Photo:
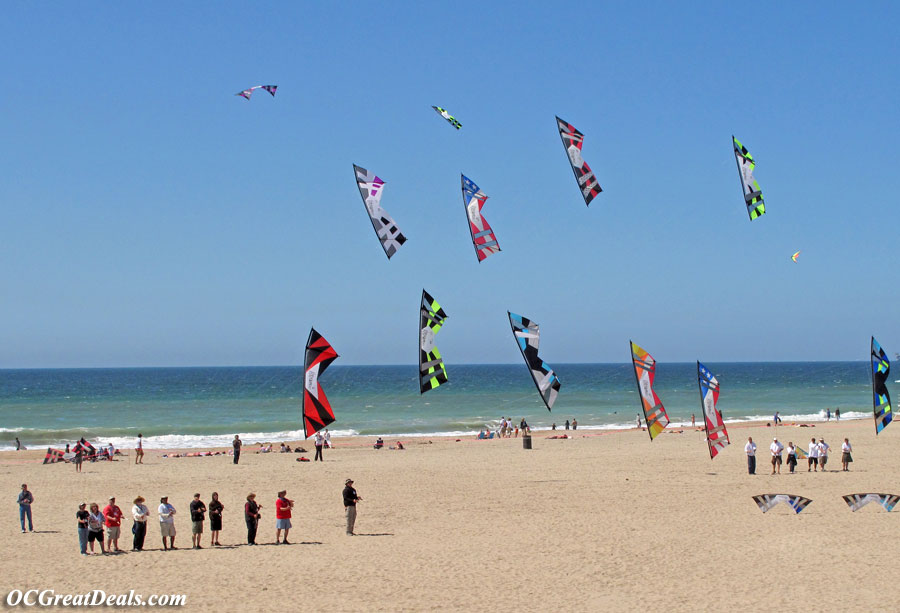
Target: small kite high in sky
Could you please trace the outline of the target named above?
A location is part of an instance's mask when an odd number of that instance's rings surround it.
[[[250,100],[253,91],[258,89],[262,89],[270,93],[274,98],[278,85],[258,85],[241,91],[234,95],[240,96],[248,100]]]
[[[454,117],[448,113],[445,109],[437,106],[432,106],[433,109],[453,126],[458,130],[460,129],[462,124]]]
[[[870,502],[874,502],[880,505],[888,512],[892,511],[894,507],[900,499],[900,496],[880,493],[861,493],[857,494],[844,495],[843,498],[854,513]]]
[[[761,190],[753,175],[753,171],[755,167],[755,163],[752,156],[744,146],[732,135],[734,152],[738,168],[747,209],[751,221],[756,219],[765,213],[765,206]]]
[[[776,494],[765,494],[752,497],[762,511],[764,513],[771,509],[781,501],[791,507],[795,513],[799,513],[807,507],[813,500],[798,495]]]
[[[582,149],[584,137],[575,127],[556,116],[556,118],[560,135],[579,187],[587,206],[602,190],[594,174],[582,157]]]
[[[798,251],[791,256],[791,259],[795,262],[799,261],[798,260],[799,255],[801,252],[802,251]]]

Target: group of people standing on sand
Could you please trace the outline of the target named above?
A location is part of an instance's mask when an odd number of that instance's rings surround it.
[[[95,543],[99,543],[100,554],[118,553],[123,551],[119,545],[124,512],[116,503],[116,498],[111,496],[102,511],[97,503],[80,503],[76,512],[77,529],[81,556],[95,553]],[[209,504],[202,502],[200,493],[195,493],[189,505],[193,549],[203,549],[202,540],[206,519],[209,514],[210,547],[222,546],[219,539],[223,524],[222,518],[225,506],[219,499],[218,492],[212,492]],[[294,500],[288,499],[286,489],[277,493],[275,504],[275,545],[290,544],[289,537]],[[169,501],[168,496],[162,496],[157,511],[163,551],[176,550],[175,539],[177,533],[175,525],[177,510]],[[132,509],[132,552],[143,552],[150,516],[150,511],[141,495],[134,499]],[[249,493],[244,504],[244,517],[247,530],[247,545],[257,545],[256,539],[261,513],[262,505],[256,502],[256,493]],[[346,479],[342,495],[345,511],[347,535],[355,535],[356,505],[361,499],[354,487],[353,479]],[[23,534],[27,517],[29,529],[33,532],[31,506],[35,498],[23,483],[18,499]]]
[[[781,474],[782,456],[786,451],[786,461],[790,473],[794,473],[798,462],[798,457],[802,454],[791,440],[786,447],[775,436],[770,447],[772,475]],[[822,437],[817,440],[814,436],[809,443],[807,456],[808,466],[808,472],[826,472],[826,466],[831,448]],[[752,437],[748,437],[748,441],[745,446],[748,464],[748,473],[752,475],[756,474],[756,456],[757,446]],[[843,473],[849,471],[849,463],[853,461],[852,456],[852,447],[848,438],[844,438],[841,448],[842,454],[841,460]]]

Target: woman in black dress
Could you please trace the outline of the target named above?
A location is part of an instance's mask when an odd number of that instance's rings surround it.
[[[219,533],[222,528],[222,513],[224,506],[219,500],[217,492],[212,492],[212,499],[208,506],[210,517],[210,523],[211,539],[210,546],[219,546],[221,545],[218,540]]]

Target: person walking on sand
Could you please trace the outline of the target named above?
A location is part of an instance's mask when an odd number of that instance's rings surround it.
[[[818,463],[819,449],[815,438],[813,437],[810,442],[808,448],[808,473],[811,469],[815,472],[818,472]]]
[[[143,550],[144,543],[146,535],[147,521],[149,517],[149,508],[144,504],[145,500],[141,495],[134,499],[133,504],[132,513],[134,521],[133,530],[133,544],[132,551],[139,552]]]
[[[76,447],[75,456],[73,460],[75,465],[76,473],[82,473],[82,466],[84,458],[84,451],[82,447],[78,446]]]
[[[242,444],[242,442],[237,433],[234,437],[232,444],[233,446],[233,464],[237,465],[239,462],[240,455]]]
[[[176,533],[174,522],[174,517],[176,510],[173,505],[169,504],[167,495],[160,498],[160,504],[158,510],[163,547],[164,551],[177,549],[174,544],[174,540]],[[167,536],[169,539],[169,544],[167,548],[166,540]]]
[[[192,523],[192,549],[202,549],[201,542],[203,530],[203,526],[205,519],[205,514],[207,510],[206,505],[201,501],[199,493],[195,493],[192,501],[189,506]]]
[[[352,479],[346,479],[344,488],[342,494],[346,518],[346,535],[355,535],[354,529],[357,514],[356,507],[357,502],[362,500],[353,486],[354,483]]]
[[[142,438],[142,434],[140,433],[138,434],[135,459],[135,464],[142,464],[143,462],[142,460],[144,455]]]
[[[789,468],[789,473],[794,473],[797,462],[796,448],[794,446],[792,442],[789,442],[787,449],[787,464]]]
[[[825,472],[825,466],[827,462],[828,458],[828,452],[830,451],[830,447],[824,440],[824,438],[820,438],[818,445],[818,459],[819,467],[822,469],[821,472]]]
[[[842,444],[842,470],[845,472],[849,471],[848,464],[853,461],[851,454],[852,448],[847,437]]]
[[[840,421],[840,409],[838,406],[835,411],[835,415],[836,421]]]
[[[76,513],[77,526],[80,550],[81,555],[87,555],[88,529],[88,522],[90,514],[86,509],[86,502],[81,502]]]
[[[94,552],[94,541],[98,542],[101,549],[101,553],[105,555],[106,551],[104,545],[103,528],[105,519],[97,503],[91,503],[88,521],[88,542],[92,555]]]
[[[780,416],[780,412],[776,411],[774,415],[773,422],[777,425],[783,422],[782,418]]]
[[[28,489],[27,484],[23,483],[21,486],[21,491],[18,496],[17,501],[19,508],[19,514],[21,526],[21,531],[24,535],[26,531],[25,526],[25,520],[27,516],[29,531],[34,532],[33,526],[31,506],[34,500],[33,495]]]
[[[696,427],[695,413],[694,415],[692,412],[691,419],[691,427]]]
[[[321,432],[317,431],[314,438],[315,454],[314,461],[323,461],[323,454],[324,438]]]
[[[573,418],[572,423],[572,430],[577,430],[577,426],[578,424],[577,419]]]
[[[118,547],[118,541],[120,536],[121,522],[123,515],[121,508],[117,506],[115,497],[111,496],[107,505],[103,510],[107,532],[107,539],[106,550],[110,552],[114,551],[118,553],[122,550]]]
[[[640,430],[641,428],[642,430],[642,422],[640,414],[639,413],[636,417],[636,428]]]
[[[24,448],[23,447],[18,437],[15,437],[16,447],[16,451],[22,450]]]
[[[248,532],[247,538],[248,540],[248,545],[256,545],[255,541],[260,515],[259,510],[263,507],[255,502],[256,493],[249,493],[246,499],[245,508],[245,520]]]
[[[570,428],[570,421],[567,419],[565,422],[565,430],[569,430]]]
[[[284,537],[283,544],[289,544],[288,537],[291,526],[291,510],[294,504],[292,500],[286,498],[286,490],[278,491],[278,497],[276,501],[276,545],[281,544],[280,537],[282,530],[284,531]]]
[[[753,441],[752,437],[748,437],[748,441],[745,447],[745,451],[747,456],[748,468],[748,473],[751,475],[755,475],[756,463],[756,459],[755,455],[757,446]]]
[[[770,446],[770,450],[772,457],[771,461],[772,465],[772,475],[776,474],[776,466],[777,468],[777,473],[780,474],[780,470],[782,463],[782,454],[784,447],[778,440],[776,436]]]
[[[210,515],[210,523],[211,537],[210,546],[221,546],[221,543],[217,540],[222,527],[222,511],[224,510],[224,506],[219,500],[218,492],[212,492],[212,499],[208,506]]]
[[[324,432],[324,439],[325,447],[329,449],[332,449],[331,438],[331,434],[327,428],[326,428]]]

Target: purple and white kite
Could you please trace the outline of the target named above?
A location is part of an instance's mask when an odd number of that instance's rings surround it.
[[[276,85],[259,85],[244,90],[234,95],[240,96],[248,100],[250,100],[253,91],[259,89],[263,89],[268,92],[274,97],[278,86]]]

